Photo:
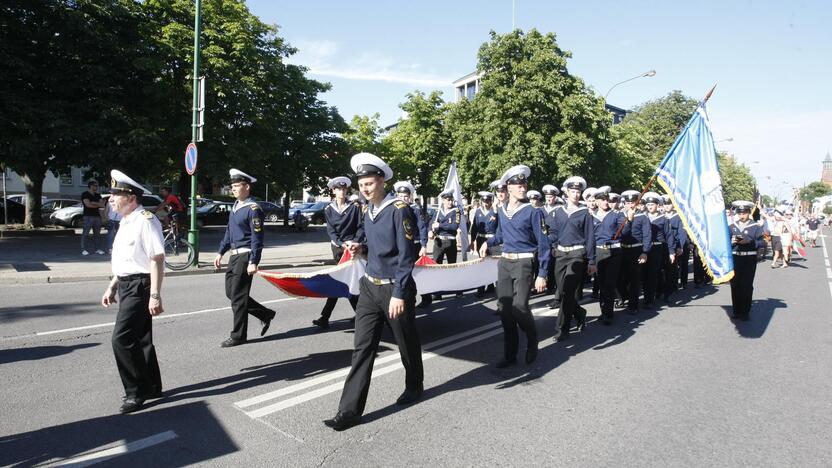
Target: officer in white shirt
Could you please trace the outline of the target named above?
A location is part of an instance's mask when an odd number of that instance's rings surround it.
[[[134,180],[117,170],[111,170],[111,195],[108,202],[113,210],[122,216],[119,230],[114,239],[111,258],[113,278],[104,293],[101,302],[106,307],[119,302],[119,308],[112,338],[112,344],[119,372],[125,391],[121,413],[128,413],[140,410],[146,400],[161,397],[162,385],[155,349],[152,339],[152,317],[163,313],[163,308],[160,294],[164,271],[164,252],[162,230],[159,220],[140,204],[140,196],[151,193]]]

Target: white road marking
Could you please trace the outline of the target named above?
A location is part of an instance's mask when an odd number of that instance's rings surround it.
[[[83,467],[103,462],[127,453],[134,452],[177,438],[178,436],[174,431],[170,430],[146,438],[131,442],[122,441],[119,445],[106,449],[100,450],[59,461],[45,466],[60,466]]]
[[[822,243],[823,253],[825,260],[827,276],[828,279],[832,279],[832,272],[829,267],[829,257],[827,249],[826,236],[821,234],[820,236]],[[832,297],[832,280],[828,284],[830,292],[830,297]]]
[[[100,328],[114,327],[115,322],[108,322],[96,324],[49,331],[37,332],[13,336],[1,337],[0,341],[5,340],[20,338],[43,336]],[[201,314],[226,310],[231,310],[230,306],[225,307],[206,309],[174,314],[163,314],[152,318],[155,320],[160,320]],[[288,297],[279,299],[261,302],[261,304],[269,304],[297,300],[295,297]]]
[[[262,417],[297,405],[343,389],[344,381],[340,379],[349,373],[350,368],[346,367],[316,378],[274,391],[238,402],[233,405],[240,409],[247,408],[333,380],[339,381],[251,411],[243,411],[246,415],[254,419]],[[433,358],[502,333],[500,322],[494,322],[423,345],[423,351],[422,358],[423,362]],[[403,368],[400,359],[400,353],[397,352],[376,360],[371,378],[376,378]],[[539,316],[554,316],[557,312],[544,307],[532,310]],[[390,365],[378,367],[392,361],[397,361]]]

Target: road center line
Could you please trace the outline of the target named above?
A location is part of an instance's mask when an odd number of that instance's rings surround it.
[[[128,453],[138,451],[179,437],[174,431],[170,430],[146,438],[131,442],[123,441],[117,446],[62,460],[56,463],[46,466],[61,466],[84,467],[99,463]]]
[[[102,323],[56,330],[40,332],[4,337],[0,338],[0,341],[21,338],[44,336],[100,328],[114,327],[115,322]],[[155,320],[162,320],[170,318],[174,318],[227,310],[231,310],[230,306],[215,308],[172,314],[163,314],[152,318]],[[269,304],[281,302],[297,300],[295,297],[288,297],[279,299],[261,302],[261,304]]]
[[[440,342],[454,341],[464,336],[471,335],[466,339],[449,344],[433,351],[425,351],[422,355],[423,362],[438,356],[443,355],[455,350],[500,334],[502,330],[498,321],[470,331],[439,340],[423,347],[423,349],[438,347]],[[245,414],[252,418],[259,418],[297,405],[343,389],[344,381],[340,381],[252,411],[244,411]],[[399,361],[384,367],[376,368],[373,372],[371,378],[376,378],[403,368],[399,352],[384,358],[386,362],[399,359]],[[239,408],[251,406],[260,402],[266,401],[279,397],[274,395],[281,392],[277,391],[268,393],[269,398],[256,397],[234,404]],[[313,384],[308,381],[298,385],[309,387],[345,375],[349,372],[349,367],[326,375],[327,379],[311,379],[318,381]],[[543,312],[536,316],[550,316],[555,315],[557,311],[544,308],[538,310]],[[291,389],[291,391],[283,393],[280,396],[297,391],[297,389]],[[337,373],[338,377],[331,377]]]

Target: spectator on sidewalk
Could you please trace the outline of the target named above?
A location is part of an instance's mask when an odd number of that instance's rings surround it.
[[[186,209],[180,198],[171,192],[171,188],[167,186],[163,186],[160,190],[161,197],[163,198],[163,202],[155,210],[157,214],[163,211],[167,211],[167,219],[164,220],[164,224],[168,224],[172,220],[176,221],[177,225],[181,223],[185,214]]]
[[[110,204],[105,202],[104,213],[104,218],[107,225],[107,241],[108,253],[112,255],[112,247],[115,236],[119,228],[122,217],[120,213],[116,210],[114,210]]]
[[[83,193],[81,197],[83,208],[83,223],[81,241],[82,255],[86,256],[90,254],[86,244],[89,231],[92,230],[93,238],[93,248],[96,253],[101,255],[105,254],[101,247],[100,232],[102,224],[101,216],[99,210],[105,206],[101,196],[98,192],[98,182],[92,179],[88,183],[88,190]]]

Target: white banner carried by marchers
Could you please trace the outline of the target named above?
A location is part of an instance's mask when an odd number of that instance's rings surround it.
[[[470,290],[497,282],[497,269],[498,259],[494,257],[484,257],[454,264],[432,265],[421,265],[414,267],[413,276],[417,286],[418,294],[430,294],[440,292],[446,292]]]

